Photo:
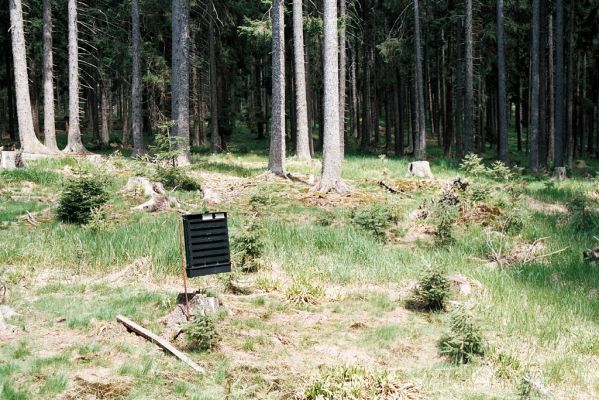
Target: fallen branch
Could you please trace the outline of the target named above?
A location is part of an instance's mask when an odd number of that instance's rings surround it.
[[[185,363],[197,372],[201,374],[205,373],[204,369],[193,361],[185,354],[175,348],[172,344],[162,337],[155,334],[125,317],[120,315],[116,317],[117,321],[123,324],[129,330],[137,334],[154,343],[163,349],[167,351]]]
[[[385,182],[382,179],[380,182],[379,180],[379,185],[385,189],[392,193],[399,194],[400,194],[403,192],[389,185]]]

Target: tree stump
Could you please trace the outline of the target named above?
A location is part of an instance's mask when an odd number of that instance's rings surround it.
[[[408,169],[408,175],[418,177],[425,177],[431,179],[435,179],[431,171],[429,161],[416,161],[409,164]]]
[[[26,165],[23,159],[21,151],[0,151],[0,169],[12,169],[25,167]]]
[[[567,178],[566,167],[556,167],[554,171],[554,173],[553,178],[559,180],[563,180]]]

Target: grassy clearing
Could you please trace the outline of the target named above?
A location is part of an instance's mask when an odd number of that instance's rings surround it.
[[[199,149],[186,173],[201,184],[226,195],[220,208],[229,212],[231,236],[243,238],[253,217],[260,221],[263,246],[251,273],[237,272],[231,280],[213,277],[192,280],[191,286],[206,288],[220,297],[231,313],[216,320],[219,342],[212,350],[191,353],[210,372],[204,377],[191,376],[187,368],[171,357],[157,353],[152,345],[125,333],[113,320],[121,313],[160,333],[160,318],[173,308],[179,283],[178,215],[174,212],[149,215],[130,211],[143,197],[118,193],[130,175],[152,176],[153,166],[115,156],[98,165],[67,158],[34,162],[28,169],[0,172],[0,280],[9,286],[9,304],[23,315],[9,321],[21,330],[21,337],[6,339],[0,351],[0,399],[55,398],[83,388],[76,375],[84,368],[108,369],[109,380],[125,387],[129,399],[176,396],[189,399],[309,398],[308,389],[342,387],[337,371],[354,371],[364,393],[376,389],[387,371],[395,388],[417,387],[417,399],[517,399],[523,377],[530,376],[547,387],[557,398],[582,399],[599,397],[599,269],[581,259],[582,251],[596,244],[594,228],[580,229],[566,208],[576,196],[585,196],[594,211],[599,206],[589,194],[596,189],[595,164],[588,162],[590,169],[562,183],[528,175],[506,183],[490,177],[466,178],[481,191],[467,202],[470,210],[482,204],[501,211],[500,218],[483,217],[475,222],[464,217],[451,226],[452,241],[437,241],[433,234],[414,241],[404,239],[425,225],[436,230],[436,219],[413,220],[409,214],[420,206],[433,207],[442,195],[440,186],[432,182],[399,196],[380,189],[378,179],[395,182],[404,178],[408,160],[348,153],[343,175],[359,193],[348,197],[317,197],[300,182],[272,180],[259,176],[266,166],[266,154],[249,147],[251,142],[237,142],[233,154],[212,156]],[[423,313],[405,308],[417,278],[430,266],[440,266],[448,272],[479,281],[483,288],[466,297],[453,294],[450,300],[466,306],[479,322],[488,347],[484,357],[475,357],[469,365],[457,366],[439,354],[438,341],[449,329],[450,315],[443,312]],[[76,170],[110,176],[109,197],[102,219],[90,227],[57,223],[52,210],[64,185]],[[489,266],[490,253],[508,253],[542,238],[541,256],[499,267]],[[439,150],[432,148],[432,170],[440,180],[463,174],[455,163],[437,159]],[[198,193],[174,191],[188,212],[211,208],[203,203]],[[320,162],[305,163],[289,160],[289,170],[299,177],[320,173]],[[27,212],[37,215],[37,226],[17,218]],[[232,285],[244,288],[236,294],[224,291]],[[129,266],[130,274],[110,280]],[[508,217],[520,223],[506,225]]]

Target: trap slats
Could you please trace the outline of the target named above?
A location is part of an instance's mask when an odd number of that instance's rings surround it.
[[[223,212],[213,212],[215,213],[196,214],[183,216],[183,222],[185,242],[186,264],[186,272],[188,277],[193,277],[226,272],[231,272],[230,248],[228,235],[227,218],[227,214]]]

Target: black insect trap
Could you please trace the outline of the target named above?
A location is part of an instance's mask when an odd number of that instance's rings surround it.
[[[189,318],[189,310],[186,279],[201,276],[231,272],[230,248],[226,212],[211,212],[200,214],[188,214],[181,217],[180,234],[182,266],[186,303],[187,320]]]

